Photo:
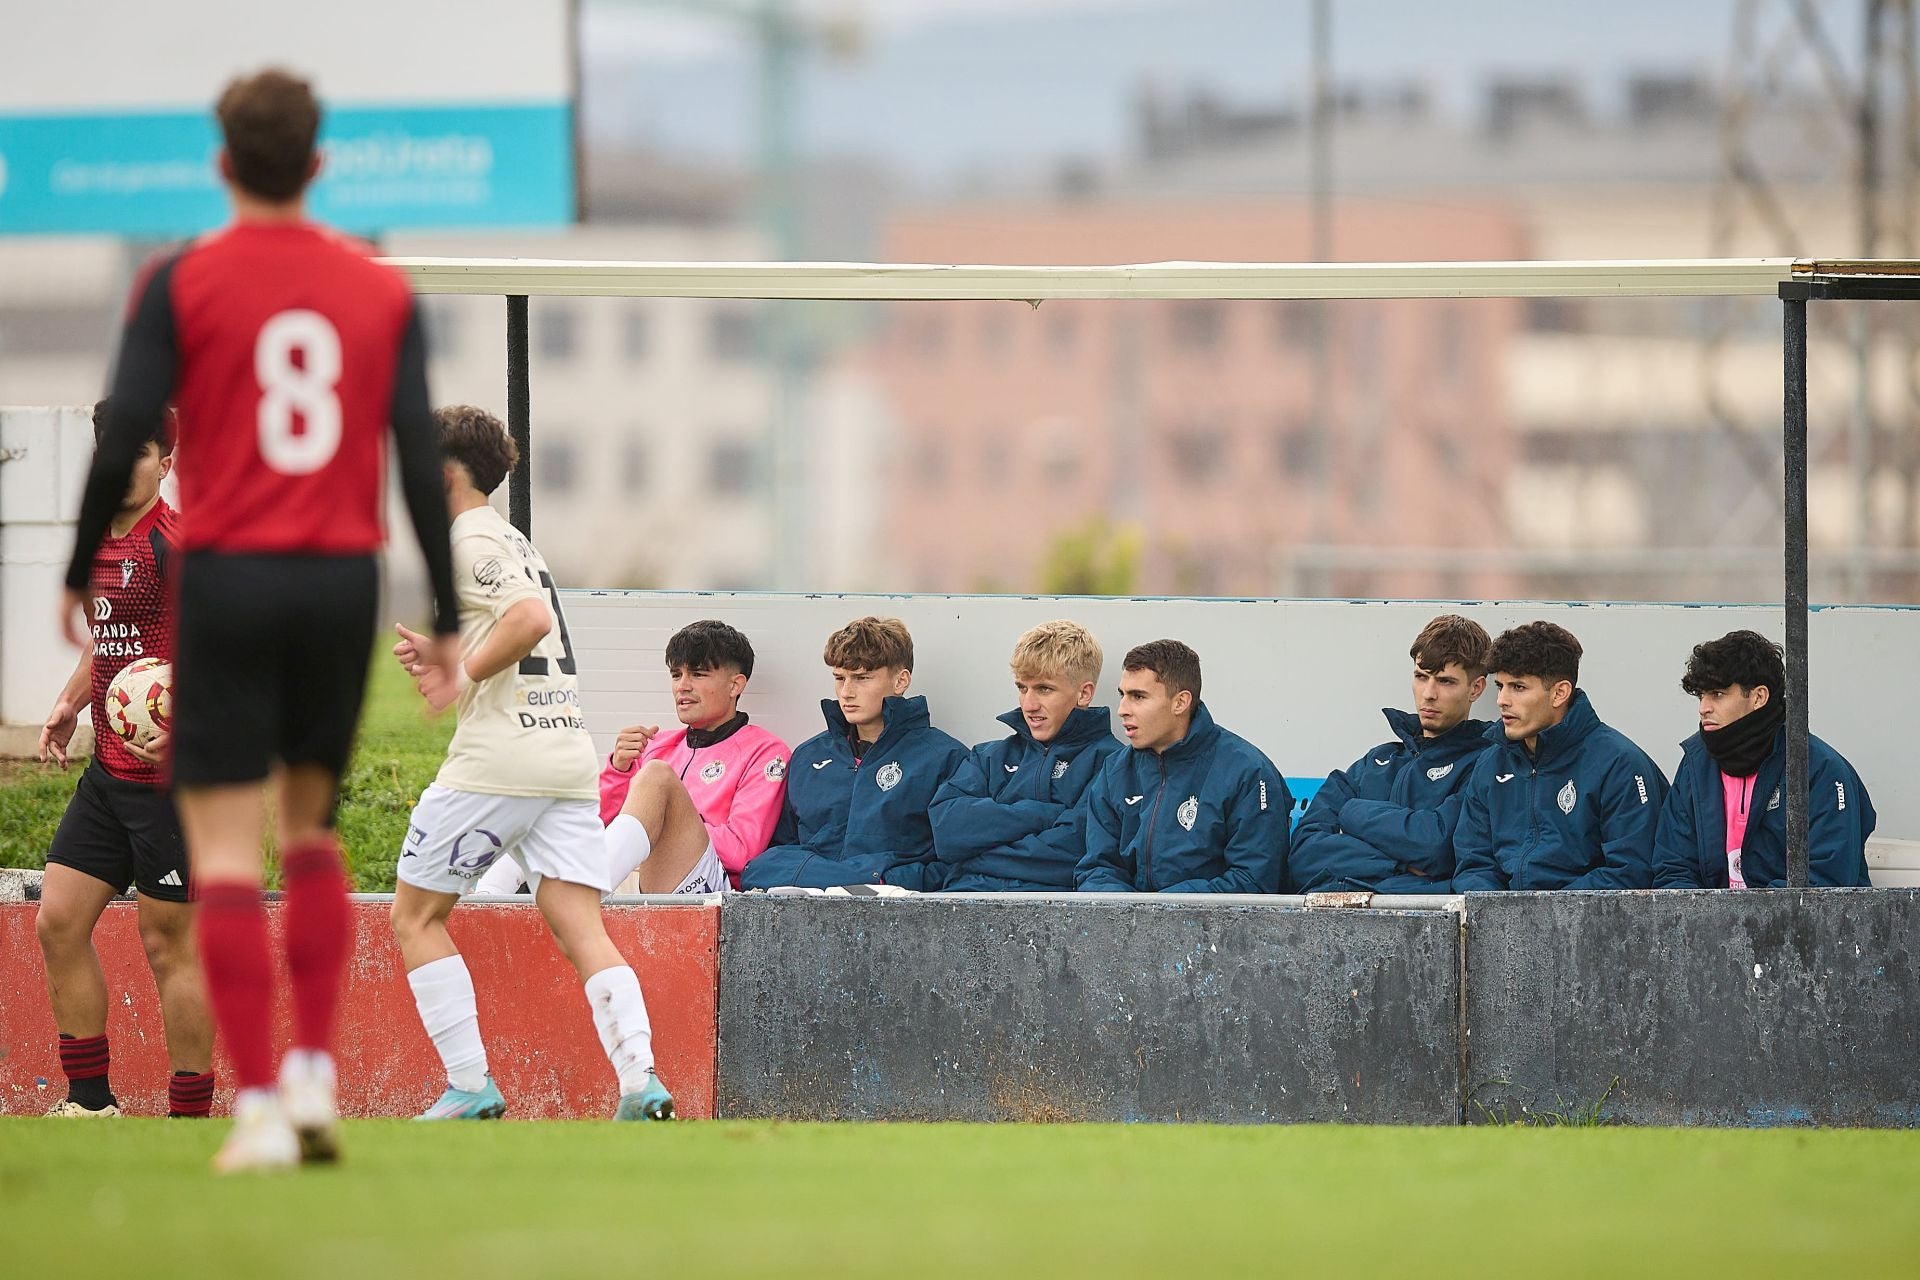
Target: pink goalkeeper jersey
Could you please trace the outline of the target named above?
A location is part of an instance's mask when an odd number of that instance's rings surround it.
[[[1742,777],[1722,772],[1725,821],[1725,846],[1729,877],[1729,888],[1742,889],[1747,887],[1743,874],[1742,855],[1745,834],[1748,828],[1753,776]]]
[[[609,759],[599,776],[600,814],[603,825],[619,814],[636,771],[647,762],[661,759],[681,778],[706,826],[715,852],[736,887],[745,864],[767,848],[783,805],[789,749],[778,737],[760,726],[745,724],[717,741],[697,746],[689,745],[686,726],[657,734],[628,771],[617,770]]]

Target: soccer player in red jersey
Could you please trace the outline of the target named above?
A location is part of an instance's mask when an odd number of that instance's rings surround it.
[[[186,848],[166,786],[164,730],[142,748],[110,731],[105,697],[116,674],[143,657],[170,660],[174,648],[170,583],[176,514],[158,491],[173,462],[174,421],[169,413],[155,420],[90,570],[90,642],[41,729],[38,755],[65,768],[79,710],[90,703],[97,740],[91,764],[82,774],[50,847],[36,922],[68,1095],[48,1113],[78,1118],[119,1115],[109,1079],[108,990],[91,935],[108,901],[131,886],[136,890],[139,929],[160,999],[170,1064],[169,1115],[203,1118],[210,1110],[215,1081],[211,1068],[213,1030],[193,948]],[[96,440],[106,418],[104,401],[93,411]]]
[[[170,399],[180,412],[181,501],[172,765],[176,799],[196,881],[198,943],[210,1001],[236,1077],[235,1126],[214,1163],[223,1172],[330,1159],[338,1152],[331,1037],[352,934],[344,869],[332,826],[340,776],[349,759],[375,630],[386,430],[391,423],[403,491],[433,586],[433,635],[421,658],[451,679],[459,660],[447,517],[419,318],[405,281],[358,244],[305,220],[304,192],[318,170],[319,104],[305,81],[270,69],[229,83],[215,108],[225,143],[217,161],[234,210],[233,223],[163,259],[136,284],[114,375],[106,425],[83,500],[62,614],[69,638],[78,644],[77,617],[92,560],[145,435]],[[292,1045],[276,1076],[269,1034],[274,972],[261,893],[265,788],[274,781],[293,1021]]]

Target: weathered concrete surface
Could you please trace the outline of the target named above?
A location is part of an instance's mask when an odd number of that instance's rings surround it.
[[[1308,911],[1295,907],[1128,900],[767,899],[730,897],[722,912],[718,1113],[723,1116],[981,1120],[1326,1121],[1456,1124],[1460,1106],[1458,1036],[1459,916],[1448,912]]]
[[[1469,895],[1466,932],[1467,1120],[1480,1121],[1534,1111],[1572,1115],[1606,1097],[1601,1116],[1644,1124],[1920,1126],[1920,893],[1909,889],[1818,891]]]

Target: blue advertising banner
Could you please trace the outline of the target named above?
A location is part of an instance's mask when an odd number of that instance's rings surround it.
[[[325,116],[321,141],[326,160],[307,204],[313,217],[350,232],[369,235],[400,228],[514,228],[563,226],[575,218],[572,107],[560,101],[552,104],[461,106],[331,107]],[[209,111],[188,112],[0,115],[0,234],[110,233],[145,238],[183,237],[222,225],[229,214],[214,162],[220,139]]]

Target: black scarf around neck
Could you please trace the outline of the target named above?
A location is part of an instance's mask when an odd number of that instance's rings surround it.
[[[1702,739],[1707,750],[1724,773],[1742,777],[1752,776],[1772,752],[1775,737],[1784,720],[1785,699],[1770,699],[1765,705],[1727,726],[1711,731],[1702,731]]]

